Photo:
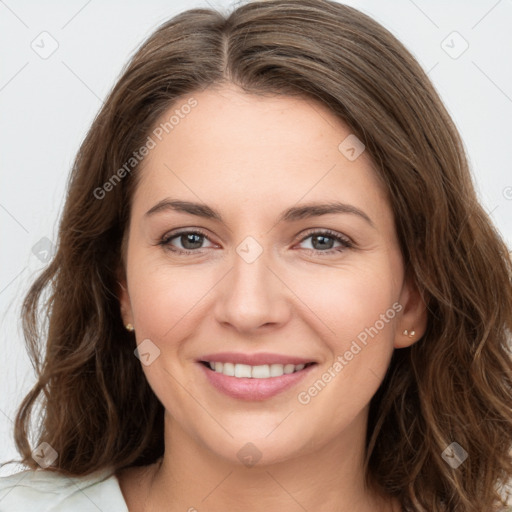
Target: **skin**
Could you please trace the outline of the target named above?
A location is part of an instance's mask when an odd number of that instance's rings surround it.
[[[399,505],[365,486],[363,468],[364,448],[369,402],[382,381],[394,350],[411,345],[423,335],[426,327],[426,308],[413,284],[406,279],[390,205],[367,151],[351,162],[337,147],[352,132],[323,105],[304,98],[248,95],[231,85],[192,94],[199,104],[146,156],[133,201],[127,243],[125,278],[120,281],[120,303],[124,322],[134,324],[137,343],[149,338],[161,355],[143,369],[152,388],[165,408],[165,454],[160,464],[122,471],[117,475],[130,511],[149,510],[216,512],[241,509],[252,512],[271,510],[365,512],[400,510]],[[195,361],[203,354],[226,351],[251,353],[266,352],[300,356],[318,363],[300,384],[266,401],[249,401],[231,398],[213,388]],[[374,324],[396,302],[403,307],[307,405],[298,402],[298,392],[308,390],[365,329]],[[278,223],[279,214],[289,207],[336,200],[352,205],[367,213],[374,226],[356,214],[340,213]],[[206,204],[220,212],[224,222],[169,210],[146,216],[152,207],[167,197]],[[330,238],[326,246],[314,245],[311,229],[332,230],[352,240],[351,249]],[[249,265],[235,250],[247,236],[252,236],[262,248],[262,254]],[[192,250],[185,237],[168,238],[178,228],[199,228],[207,235]],[[252,468],[243,465],[236,453],[250,441],[262,456]],[[158,244],[166,236],[172,248],[198,251],[182,256]],[[415,338],[403,334],[403,329],[415,329]],[[326,255],[322,251],[340,247],[344,250]],[[161,118],[165,121],[186,97]]]

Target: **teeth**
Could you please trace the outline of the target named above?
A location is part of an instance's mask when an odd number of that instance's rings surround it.
[[[231,376],[235,376],[235,365],[231,363],[224,363],[222,368],[221,371],[226,375]]]
[[[252,370],[251,366],[243,364],[236,364],[234,367],[235,374],[233,375],[236,377],[242,378],[243,377],[248,377],[248,378],[252,377],[251,372],[252,374]],[[223,370],[222,368],[222,373],[224,373]]]
[[[293,365],[295,364],[288,364],[284,365],[280,364],[276,364],[252,366],[244,364],[225,363],[215,362],[208,362],[211,369],[218,373],[221,373],[228,376],[232,376],[240,378],[253,378],[260,379],[281,376],[285,374],[290,374],[302,370],[305,366],[305,364]]]
[[[253,378],[267,378],[270,376],[269,367],[268,365],[258,365],[260,366],[256,366],[252,367],[251,375],[249,375]]]

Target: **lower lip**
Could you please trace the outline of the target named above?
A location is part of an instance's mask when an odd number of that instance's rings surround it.
[[[202,363],[198,363],[204,373],[209,381],[216,389],[233,398],[246,400],[259,401],[268,399],[292,387],[302,380],[317,364],[311,365],[299,371],[289,374],[285,374],[281,376],[261,379],[253,378],[240,378],[226,375],[214,371],[208,368]]]

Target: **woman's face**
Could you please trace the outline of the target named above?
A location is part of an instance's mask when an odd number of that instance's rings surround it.
[[[167,412],[167,418],[201,446],[232,462],[260,459],[260,463],[270,463],[308,453],[335,442],[360,443],[364,432],[369,404],[388,367],[393,350],[411,344],[421,336],[424,323],[416,292],[404,279],[404,270],[390,205],[365,150],[346,127],[326,107],[310,100],[247,95],[232,87],[196,93],[175,104],[160,120],[167,126],[154,129],[133,201],[127,250],[125,291],[120,292],[123,318],[134,325],[146,378]],[[416,330],[415,340],[402,333],[403,329]],[[217,363],[215,372],[206,362]]]

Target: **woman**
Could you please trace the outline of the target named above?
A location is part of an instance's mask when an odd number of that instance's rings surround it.
[[[23,401],[16,420],[15,440],[28,470],[1,480],[0,509],[83,510],[92,508],[128,511],[312,510],[319,511],[491,511],[506,506],[506,484],[512,474],[512,363],[508,336],[512,326],[511,262],[507,249],[476,197],[459,135],[428,78],[407,50],[384,28],[355,9],[325,0],[273,0],[242,5],[227,17],[204,8],[187,11],[161,26],[134,56],[101,110],[80,150],[71,177],[55,258],[33,285],[24,304],[24,327],[31,355],[37,359],[36,341],[46,339],[46,352],[35,387]],[[28,442],[30,414],[42,394],[44,414],[35,445]],[[45,291],[50,289],[48,334],[43,333],[37,312]]]

